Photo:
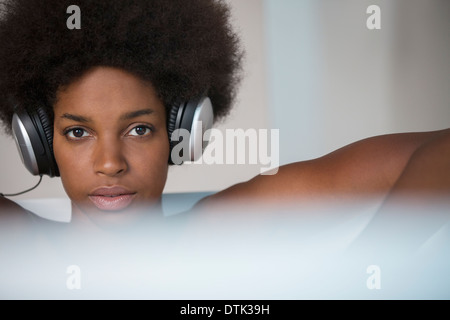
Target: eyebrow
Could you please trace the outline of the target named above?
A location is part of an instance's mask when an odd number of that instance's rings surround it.
[[[155,112],[151,109],[143,109],[141,110],[140,110],[129,112],[125,114],[120,117],[120,120],[127,120],[135,118],[144,115],[149,115]],[[74,121],[83,123],[87,123],[92,122],[92,119],[87,117],[66,113],[61,116],[61,118],[63,118],[68,119]]]
[[[141,109],[143,110],[139,110],[127,113],[121,116],[120,120],[127,120],[131,119],[144,115],[149,115],[155,112],[151,109]]]
[[[82,116],[76,115],[66,113],[62,115],[61,118],[63,118],[71,120],[78,122],[87,123],[93,121],[89,118],[87,118]]]

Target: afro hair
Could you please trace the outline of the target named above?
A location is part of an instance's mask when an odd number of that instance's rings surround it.
[[[10,134],[12,117],[15,109],[45,107],[51,117],[58,90],[74,81],[91,68],[97,66],[107,66],[121,68],[152,83],[167,110],[173,105],[207,93],[214,105],[215,121],[227,115],[233,101],[240,78],[241,64],[243,54],[236,34],[230,24],[230,10],[224,2],[219,0],[73,0],[0,0],[0,119],[4,123],[6,132]],[[81,11],[81,28],[72,30],[67,27],[67,19],[72,15],[66,11],[74,3]]]

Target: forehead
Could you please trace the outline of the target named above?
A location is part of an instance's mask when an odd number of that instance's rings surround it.
[[[55,115],[70,112],[81,113],[92,116],[99,115],[103,116],[108,115],[118,115],[139,109],[148,108],[152,109],[155,114],[165,115],[165,109],[163,104],[152,85],[148,82],[126,71],[120,69],[108,67],[97,67],[88,71],[81,77],[58,91],[57,98],[54,108]]]

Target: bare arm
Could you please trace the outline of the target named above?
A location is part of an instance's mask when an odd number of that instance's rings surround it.
[[[444,130],[435,135],[415,150],[408,162],[375,215],[354,244],[355,248],[370,248],[371,253],[380,249],[378,241],[372,241],[380,238],[381,229],[384,243],[389,243],[389,249],[400,254],[416,253],[426,247],[427,240],[432,239],[450,220],[450,130]],[[436,247],[431,246],[434,251]]]
[[[280,167],[278,173],[274,175],[260,175],[246,182],[238,184],[205,199],[200,205],[210,204],[219,201],[256,201],[260,203],[276,203],[280,201],[312,200],[316,198],[337,199],[347,199],[357,196],[371,196],[384,197],[389,193],[402,175],[410,162],[413,155],[417,155],[417,151],[438,136],[448,134],[449,130],[442,131],[393,134],[374,137],[359,141],[346,146],[318,159],[294,163]],[[406,176],[401,178],[406,181]]]
[[[436,134],[425,143],[415,150],[401,174],[392,188],[388,198],[408,196],[412,195],[419,198],[433,196],[443,197],[448,201],[450,197],[450,128]]]

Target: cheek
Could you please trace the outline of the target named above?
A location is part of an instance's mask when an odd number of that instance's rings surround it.
[[[153,193],[163,189],[167,178],[168,168],[169,146],[164,140],[146,148],[136,148],[127,152],[127,161],[129,165],[130,174],[138,181],[141,181],[145,186],[146,190]]]
[[[81,191],[82,187],[86,184],[86,175],[88,171],[87,169],[89,165],[89,157],[82,152],[82,150],[75,150],[72,148],[60,138],[54,138],[54,154],[60,173],[61,181],[66,192],[70,198],[76,198]]]

